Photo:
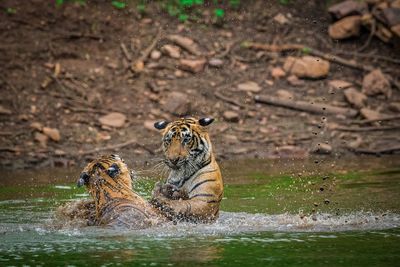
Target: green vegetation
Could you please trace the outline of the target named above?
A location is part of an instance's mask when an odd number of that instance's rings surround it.
[[[149,4],[154,3],[158,5],[172,17],[176,17],[179,21],[184,22],[188,20],[197,21],[202,15],[205,10],[212,9],[212,12],[215,22],[220,23],[222,22],[226,14],[229,9],[237,9],[240,5],[240,0],[215,0],[211,1],[197,0],[161,0],[155,1],[149,0],[131,1],[125,0],[119,1],[113,0],[110,1],[111,5],[117,9],[121,10],[131,6],[136,5],[136,9],[140,14],[145,14]],[[86,4],[86,0],[54,0],[57,7],[70,2]]]
[[[5,8],[5,12],[10,15],[15,14],[17,13],[15,12],[17,12],[15,8],[7,7],[9,8]]]

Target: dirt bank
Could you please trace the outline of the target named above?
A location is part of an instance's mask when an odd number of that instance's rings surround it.
[[[373,37],[362,53],[356,50],[365,44],[369,36],[368,31],[361,31],[360,36],[339,42],[329,39],[328,28],[332,21],[324,1],[294,1],[287,6],[275,1],[250,1],[236,9],[227,7],[223,23],[215,23],[212,8],[203,8],[200,21],[182,23],[167,14],[158,4],[149,4],[145,15],[138,13],[134,4],[119,11],[107,1],[87,1],[85,5],[69,3],[57,6],[51,1],[16,1],[2,0],[0,6],[2,11],[0,18],[0,158],[2,167],[21,168],[52,166],[68,166],[81,163],[99,153],[96,148],[117,152],[138,162],[151,161],[160,157],[160,134],[152,128],[152,122],[162,119],[172,120],[182,114],[213,117],[218,120],[210,129],[212,139],[219,158],[288,157],[306,157],[313,153],[335,156],[350,153],[396,153],[400,146],[398,121],[400,94],[397,86],[400,69],[395,59],[398,54],[393,46]],[[305,65],[307,73],[303,75],[293,70],[293,61],[303,56],[314,56],[314,51],[334,54],[358,64],[359,68],[337,63],[330,57],[313,59]],[[384,90],[375,94],[365,92],[365,78],[370,72],[365,66],[382,69],[383,74],[376,78]],[[279,45],[281,49],[271,50],[249,46],[250,42]],[[304,44],[308,49],[282,49],[281,44]],[[330,65],[316,66],[316,74],[307,64],[321,63]],[[270,104],[278,99],[284,101],[285,107]],[[322,111],[313,109],[318,103],[323,105]],[[261,101],[256,96],[268,97],[267,101]],[[2,12],[11,7],[14,12]],[[376,123],[377,118],[386,118]]]

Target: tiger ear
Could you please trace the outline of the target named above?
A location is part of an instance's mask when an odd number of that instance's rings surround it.
[[[155,122],[154,125],[155,128],[159,130],[165,129],[166,127],[169,123],[168,121],[158,121],[160,122]]]
[[[209,118],[208,117],[204,118],[199,119],[199,121],[198,121],[201,126],[207,126],[211,124],[214,120],[214,118]]]

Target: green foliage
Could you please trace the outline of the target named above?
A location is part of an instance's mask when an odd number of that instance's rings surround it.
[[[124,9],[126,7],[126,3],[121,1],[112,1],[112,4],[115,8],[120,9]]]
[[[55,0],[55,2],[56,6],[60,6],[67,2],[73,2],[78,3],[82,5],[86,4],[86,0]]]
[[[308,47],[304,47],[302,50],[303,53],[305,54],[309,54],[310,53],[312,49]]]
[[[214,11],[214,13],[217,19],[218,18],[223,18],[225,13],[225,12],[224,10],[220,8],[216,8]]]
[[[15,8],[13,8],[9,7],[5,9],[5,12],[10,15],[16,14],[16,12],[17,12]]]
[[[288,5],[290,1],[291,0],[279,0],[279,3],[282,5]]]
[[[205,0],[160,0],[155,2],[159,3],[164,9],[165,9],[170,16],[176,17],[179,21],[184,22],[190,19],[195,20],[202,15],[202,11],[209,5],[205,5]],[[219,23],[223,21],[227,9],[226,7],[234,8],[238,8],[240,4],[240,0],[229,0],[225,1],[221,0],[213,0],[213,13],[215,21]],[[136,7],[137,11],[140,13],[146,13],[147,4],[152,0],[140,0]],[[121,1],[114,0],[110,1],[112,6],[118,9],[125,9],[128,5],[126,0],[119,0]],[[57,7],[69,2],[77,2],[82,4],[86,4],[86,0],[54,0]]]

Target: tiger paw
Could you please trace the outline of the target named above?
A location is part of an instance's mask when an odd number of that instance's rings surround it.
[[[161,191],[162,195],[169,199],[172,199],[175,193],[178,192],[179,189],[174,185],[170,184],[164,184],[163,186],[162,184]]]

